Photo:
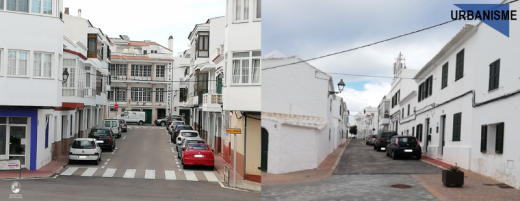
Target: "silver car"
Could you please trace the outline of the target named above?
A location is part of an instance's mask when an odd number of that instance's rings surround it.
[[[95,165],[98,165],[98,161],[101,161],[101,157],[102,151],[100,146],[98,145],[103,143],[103,141],[96,141],[96,139],[92,138],[76,138],[71,144],[69,154],[69,163],[71,163],[75,161],[84,160],[93,161]]]
[[[182,130],[179,132],[179,136],[178,134],[176,142],[177,145],[176,150],[178,152],[182,150],[177,146],[181,144],[183,139],[188,138],[200,138],[198,131],[190,130]]]
[[[190,137],[188,138],[184,138],[181,143],[182,144],[177,144],[178,155],[178,159],[181,159],[182,157],[182,153],[187,144],[194,143],[205,143],[204,140],[198,137]]]

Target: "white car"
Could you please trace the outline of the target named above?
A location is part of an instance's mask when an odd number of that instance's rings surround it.
[[[175,126],[176,125],[183,125],[186,123],[183,121],[173,121],[167,126],[169,127],[166,127],[170,135],[172,133],[173,129]]]
[[[187,144],[194,143],[203,143],[204,145],[205,141],[204,140],[198,137],[187,137],[182,140],[181,144],[177,144],[177,145],[176,149],[179,150],[178,153],[178,157],[179,159],[182,158],[182,153]]]
[[[176,144],[179,145],[181,144],[183,139],[186,138],[200,138],[198,131],[190,130],[180,130],[179,135],[178,134]],[[177,152],[179,152],[179,146],[176,146]]]
[[[93,161],[95,165],[98,165],[98,161],[101,161],[101,156],[102,152],[101,147],[98,145],[104,142],[102,141],[96,141],[96,139],[90,138],[77,138],[71,143],[70,147],[69,156],[69,163],[82,160]]]
[[[140,125],[143,125],[146,121],[146,116],[145,112],[135,111],[126,111],[119,115],[117,115],[116,119],[123,119],[128,123],[136,123]]]

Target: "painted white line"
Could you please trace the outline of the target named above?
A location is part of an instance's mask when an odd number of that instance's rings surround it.
[[[219,181],[215,175],[214,172],[203,172],[206,178],[209,182],[217,182]]]
[[[165,170],[165,179],[168,180],[176,180],[176,176],[175,171],[171,170]]]
[[[107,168],[107,169],[103,175],[101,176],[104,177],[113,177],[113,176],[115,173],[117,169],[111,168]]]
[[[96,172],[98,168],[89,168],[80,176],[91,176]]]
[[[108,162],[105,162],[104,165],[107,165]]]
[[[111,160],[112,159],[107,159],[107,162]]]
[[[192,181],[198,181],[198,179],[196,177],[195,173],[192,171],[184,171],[185,175],[187,180]]]
[[[155,179],[155,170],[146,170],[145,173],[145,179]]]
[[[182,169],[178,169],[178,171],[182,171]]]
[[[101,169],[102,169],[106,166],[102,166]]]
[[[179,164],[179,162],[176,162],[176,164]]]
[[[180,165],[177,165],[178,168],[180,168]]]
[[[136,169],[127,169],[125,172],[124,176],[122,177],[125,178],[133,178],[135,177]]]
[[[78,167],[71,167],[67,169],[67,170],[60,174],[61,175],[68,175],[66,176],[72,175],[77,169],[78,171]]]
[[[124,140],[126,137],[125,135],[122,139]]]

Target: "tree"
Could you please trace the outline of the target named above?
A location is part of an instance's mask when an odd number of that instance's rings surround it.
[[[351,126],[349,129],[349,133],[355,135],[357,134],[357,125],[353,125],[355,126]]]

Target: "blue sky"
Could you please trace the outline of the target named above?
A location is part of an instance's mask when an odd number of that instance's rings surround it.
[[[431,26],[451,20],[451,10],[459,10],[452,4],[498,3],[502,0],[458,0],[454,1],[400,0],[345,1],[329,0],[264,0],[262,6],[263,15],[262,24],[262,50],[264,54],[277,50],[288,56],[296,55],[303,59],[307,59],[364,45]],[[366,48],[329,57],[309,62],[314,66],[326,72],[389,76],[393,76],[393,64],[401,51],[404,56],[407,68],[420,69],[467,23],[473,23],[473,21],[457,21],[436,28]],[[377,106],[384,95],[389,92],[392,79],[333,75],[335,84],[342,78],[346,85],[345,90],[339,95],[344,98],[352,116],[366,106]]]
[[[169,35],[172,35],[174,39],[174,53],[183,51],[189,47],[188,35],[193,29],[196,24],[205,23],[207,19],[225,15],[225,0],[199,0],[195,1],[177,0],[149,0],[144,3],[140,0],[64,0],[64,8],[69,6],[71,15],[77,16],[78,9],[82,9],[82,17],[90,20],[93,25],[101,30],[110,37],[119,37],[119,35],[128,35],[131,40],[141,41],[146,40],[151,40],[159,43],[167,47]]]

